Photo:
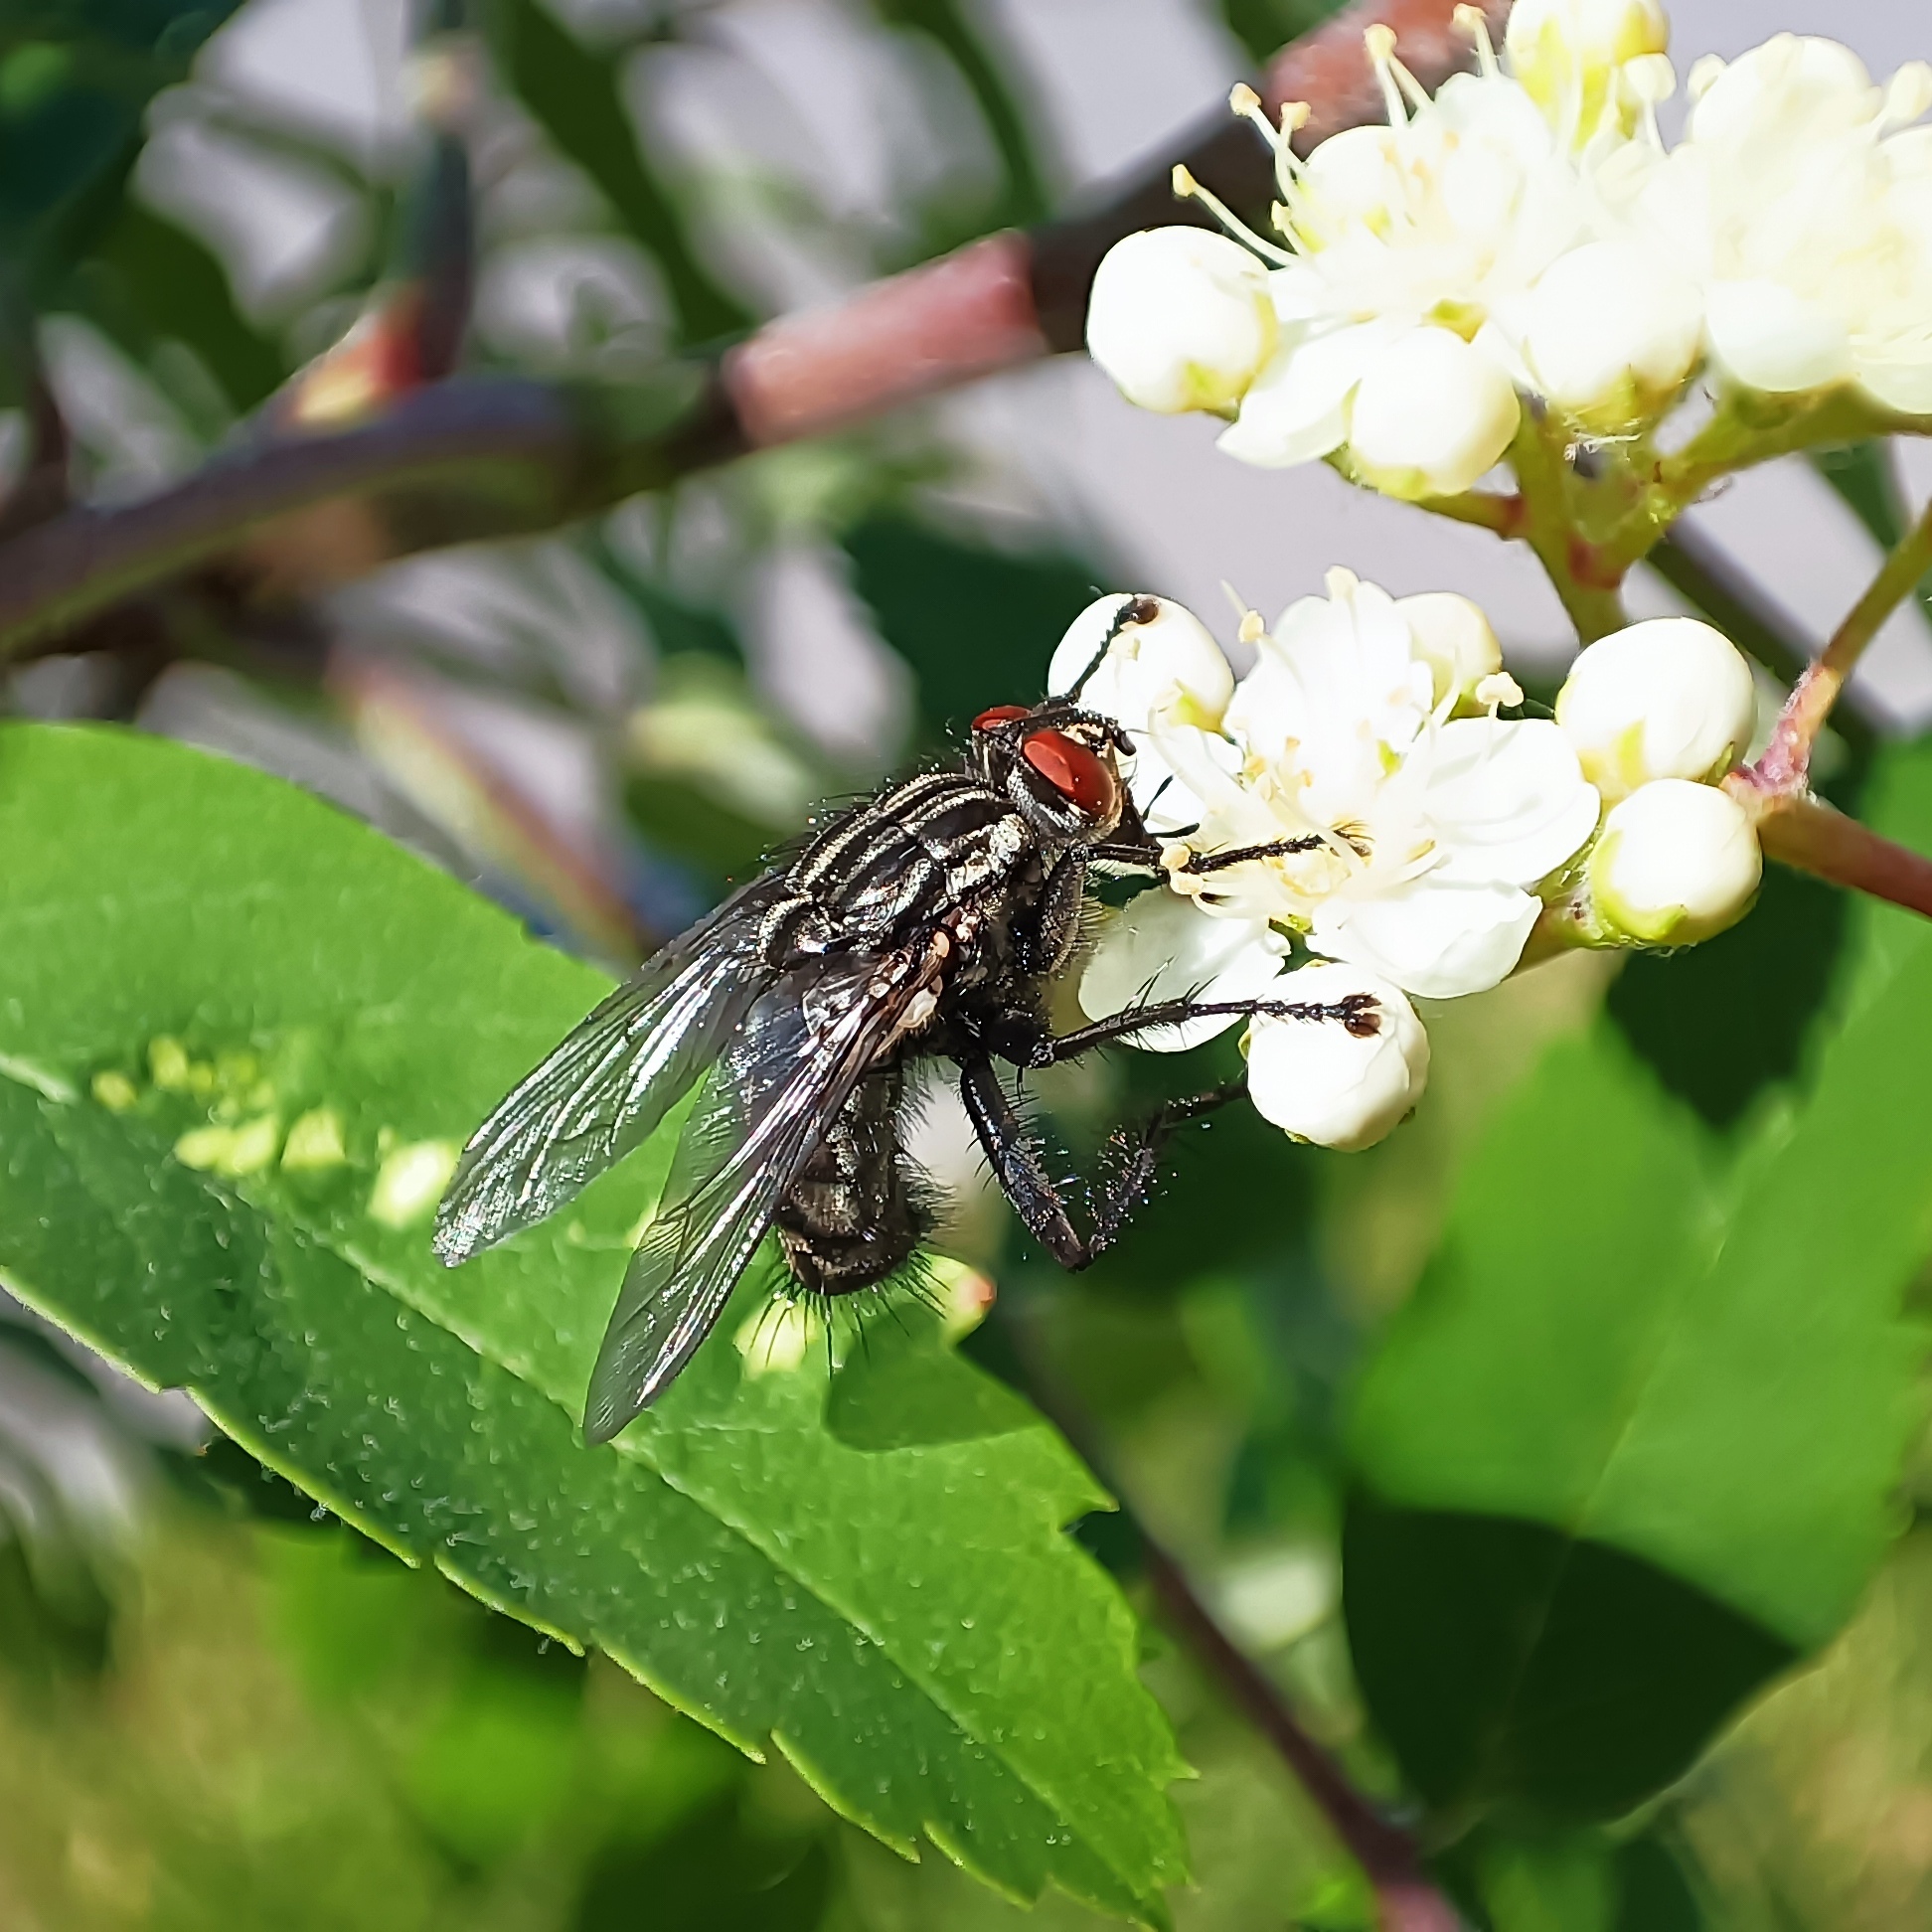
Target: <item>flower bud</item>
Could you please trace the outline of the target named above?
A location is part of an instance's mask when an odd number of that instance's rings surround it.
[[[1165,720],[1210,729],[1217,726],[1234,691],[1233,674],[1219,646],[1199,619],[1179,603],[1142,593],[1109,595],[1096,600],[1077,616],[1056,647],[1048,669],[1047,690],[1064,696],[1086,675],[1079,697],[1086,707],[1112,717],[1132,730],[1144,729],[1157,715]]]
[[[1439,705],[1453,693],[1458,707],[1484,708],[1475,696],[1479,686],[1502,670],[1501,646],[1483,610],[1471,600],[1455,593],[1437,591],[1396,599],[1395,609],[1409,625],[1415,658],[1429,666],[1433,682],[1432,704]]]
[[[1404,333],[1371,362],[1356,392],[1350,423],[1350,444],[1363,478],[1384,494],[1409,500],[1466,491],[1502,458],[1516,432],[1521,413],[1515,388],[1494,361],[1445,328],[1425,326]]]
[[[1653,945],[1686,945],[1708,939],[1737,921],[1751,905],[1761,877],[1761,858],[1753,827],[1745,812],[1722,789],[1668,777],[1642,787],[1612,809],[1585,869],[1594,921],[1604,938],[1617,942]]]
[[[1592,242],[1564,254],[1542,275],[1530,297],[1523,332],[1523,350],[1539,389],[1552,402],[1586,425],[1606,429],[1626,427],[1656,414],[1680,388],[1698,356],[1702,332],[1702,303],[1697,289],[1650,250],[1629,242]]]
[[[1556,721],[1575,747],[1585,775],[1610,803],[1657,779],[1714,781],[1746,749],[1755,722],[1755,691],[1747,662],[1718,630],[1692,618],[1665,618],[1638,623],[1588,646],[1578,658],[1556,701]]]
[[[1269,989],[1270,998],[1329,1009],[1351,1000],[1366,1002],[1353,1020],[1337,1017],[1288,1018],[1256,1016],[1245,1044],[1249,1092],[1258,1112],[1294,1138],[1353,1152],[1380,1141],[1413,1108],[1425,1088],[1429,1062],[1429,1039],[1409,1002],[1394,986],[1350,965],[1317,962],[1280,977]]]
[[[1086,329],[1087,351],[1131,402],[1155,412],[1231,411],[1275,346],[1277,322],[1266,271],[1260,259],[1226,238],[1197,227],[1175,226],[1136,233],[1112,246],[1100,265],[1092,287]]]

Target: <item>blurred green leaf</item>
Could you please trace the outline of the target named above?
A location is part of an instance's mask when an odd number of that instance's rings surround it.
[[[279,387],[288,370],[279,348],[243,318],[235,304],[225,269],[207,245],[175,223],[124,197],[112,222],[74,275],[82,308],[125,348],[145,361],[163,341],[176,340],[192,350],[240,414],[253,408]]]
[[[1049,211],[1046,189],[1020,100],[1006,81],[966,11],[954,0],[877,0],[880,17],[893,24],[914,29],[936,42],[958,70],[972,93],[994,139],[1005,174],[1005,189],[997,206],[984,221],[985,228],[1029,226],[1043,222]]]
[[[606,56],[586,49],[539,0],[488,0],[482,12],[491,49],[501,75],[561,153],[583,170],[606,199],[625,228],[656,259],[677,310],[680,336],[688,345],[742,330],[754,319],[744,305],[719,283],[691,249],[682,216],[640,148],[620,86],[620,67],[628,48]]]
[[[442,1172],[474,1120],[608,985],[594,972],[527,942],[511,921],[445,878],[290,786],[175,745],[113,731],[13,727],[0,734],[0,940],[12,964],[0,1024],[0,1267],[24,1298],[156,1383],[188,1386],[229,1433],[370,1534],[530,1623],[599,1648],[749,1751],[768,1735],[839,1809],[909,1852],[921,1833],[1003,1888],[1032,1896],[1049,1879],[1112,1910],[1154,1918],[1182,1863],[1165,1786],[1181,1769],[1163,1719],[1135,1677],[1135,1622],[1109,1583],[1058,1530],[1102,1499],[1055,1435],[1027,1411],[988,1434],[978,1374],[949,1355],[925,1365],[930,1398],[920,1440],[861,1450],[827,1430],[824,1362],[752,1375],[733,1347],[743,1303],[667,1398],[611,1449],[585,1450],[572,1425],[634,1224],[669,1156],[661,1145],[623,1167],[557,1221],[456,1272],[433,1263],[425,1224]]]
[[[1099,594],[1091,568],[1063,553],[1003,553],[912,519],[887,513],[866,519],[842,540],[853,565],[853,587],[871,609],[883,637],[910,663],[917,675],[921,709],[928,736],[963,730],[974,715],[991,705],[1039,698],[1044,666],[1070,619]]]
[[[1364,1379],[1353,1424],[1352,1451],[1366,1493],[1353,1515],[1348,1616],[1368,1696],[1411,1772],[1437,1802],[1478,1809],[1502,1801],[1597,1815],[1634,1802],[1686,1760],[1706,1726],[1786,1650],[1812,1650],[1841,1625],[1895,1530],[1891,1491],[1913,1417],[1922,1335],[1900,1315],[1900,1295],[1932,1242],[1932,1138],[1923,1133],[1923,1095],[1932,1088],[1932,930],[1903,913],[1864,906],[1847,1019],[1822,1046],[1803,1107],[1769,1121],[1724,1177],[1689,1115],[1661,1094],[1608,1029],[1552,1051],[1471,1158],[1440,1250]],[[1932,758],[1896,755],[1879,794],[1886,829],[1922,844],[1932,830]]]
[[[1760,895],[1749,917],[1709,942],[1670,955],[1638,953],[1627,959],[1607,995],[1607,1012],[1668,1091],[1688,1102],[1711,1127],[1730,1127],[1771,1085],[1794,1078],[1841,964],[1851,904],[1845,892],[1817,879],[1774,866],[1767,867]]]
[[[79,244],[70,218],[103,182],[111,192],[96,214],[106,220],[136,146],[147,101],[164,86],[183,79],[198,48],[235,10],[240,0],[14,0],[0,14],[0,253],[29,278],[43,269],[42,250],[55,258]],[[50,245],[50,231],[62,227],[59,247]]]

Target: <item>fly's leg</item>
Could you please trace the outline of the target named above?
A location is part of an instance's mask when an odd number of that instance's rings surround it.
[[[1225,1002],[1203,1002],[1185,998],[1133,1007],[1060,1036],[1041,1035],[1032,1043],[1031,1050],[1021,1063],[1036,1066],[1050,1065],[1142,1032],[1204,1018],[1224,1017],[1243,1018],[1266,1017],[1342,1024],[1355,1038],[1374,1038],[1381,1030],[1381,1012],[1374,995],[1361,992],[1333,1002],[1318,1002],[1253,999]]]
[[[1035,1238],[1068,1271],[1081,1271],[1112,1245],[1153,1182],[1162,1148],[1179,1128],[1246,1094],[1245,1080],[1239,1079],[1191,1098],[1164,1103],[1135,1130],[1122,1130],[1109,1143],[1113,1169],[1099,1191],[1093,1208],[1093,1234],[1083,1238],[1073,1224],[1061,1193],[1047,1173],[1035,1140],[989,1058],[980,1055],[963,1063],[961,1083],[963,1101],[1003,1192]]]
[[[1089,1260],[1114,1242],[1132,1214],[1146,1197],[1157,1175],[1160,1152],[1178,1129],[1247,1095],[1245,1076],[1196,1095],[1163,1103],[1135,1129],[1119,1129],[1107,1144],[1111,1168],[1094,1203],[1094,1231],[1087,1256]]]

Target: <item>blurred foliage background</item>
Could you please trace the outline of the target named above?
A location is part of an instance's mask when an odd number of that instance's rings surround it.
[[[1065,1901],[1010,1908],[935,1856],[908,1866],[832,1815],[780,1761],[756,1767],[602,1662],[584,1663],[379,1550],[210,1434],[189,1404],[140,1391],[18,1309],[0,1321],[0,1924],[74,1932],[139,1927],[931,1932],[1095,1922]],[[1135,579],[1134,561],[1053,521],[974,424],[939,404],[831,441],[748,459],[552,539],[428,556],[297,612],[256,610],[197,580],[10,672],[7,702],[26,716],[115,718],[227,751],[322,791],[501,897],[562,944],[622,964],[686,923],[830,795],[938,749],[975,710],[1035,693],[1052,639],[1097,587]],[[1186,1140],[1132,1239],[1076,1283],[1029,1255],[986,1188],[959,1121],[935,1108],[920,1151],[959,1195],[946,1244],[997,1278],[1003,1312],[967,1345],[998,1372],[1045,1361],[1093,1416],[1139,1515],[1183,1556],[1303,1716],[1372,1790],[1397,1793],[1394,1757],[1368,1722],[1340,1620],[1347,1391],[1435,1249],[1467,1154],[1552,1042],[1610,1041],[1660,1077],[1714,1147],[1787,1105],[1842,992],[1847,911],[1826,889],[1774,874],[1751,920],[1686,961],[1564,962],[1432,1019],[1436,1073],[1422,1116],[1367,1157],[1293,1149],[1245,1115]],[[377,283],[421,269],[426,175],[405,98],[406,10],[394,0],[10,0],[0,11],[0,446],[16,525],[51,491],[109,501],[182,475],[348,327]],[[1068,170],[1007,37],[965,0],[797,5],[765,0],[480,0],[485,103],[469,153],[478,251],[470,365],[612,378],[1056,205]],[[1852,1622],[1821,1661],[1761,1692],[1678,1784],[1613,1827],[1489,1823],[1446,1860],[1466,1910],[1505,1932],[1852,1931],[1932,1923],[1932,1547],[1918,1519],[1929,1463],[1905,1487],[1907,1530]],[[1201,1777],[1179,1790],[1200,1879],[1174,1906],[1187,1932],[1366,1923],[1362,1885],[1284,1770],[1157,1633],[1147,1669]],[[1125,1058],[1058,1070],[1039,1091],[1050,1130],[1083,1160],[1122,1111],[1208,1068]],[[1318,0],[1227,0],[1219,29],[1258,58],[1329,10]],[[1098,1517],[1081,1533],[1137,1589],[1131,1530]],[[1839,778],[1852,798],[1870,759],[1860,737]]]

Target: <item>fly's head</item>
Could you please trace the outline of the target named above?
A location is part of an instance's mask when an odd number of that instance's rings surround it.
[[[1116,722],[1064,700],[1050,700],[1037,707],[1003,706],[982,713],[974,720],[968,758],[974,773],[1006,795],[1047,846],[1068,847],[1096,844],[1109,839],[1132,811],[1120,760],[1133,757],[1133,741]]]

